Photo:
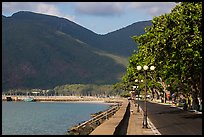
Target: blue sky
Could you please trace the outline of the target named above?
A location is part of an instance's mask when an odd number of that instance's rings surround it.
[[[153,18],[166,13],[170,13],[171,9],[172,9],[176,6],[176,2],[2,2],[2,15],[9,16],[19,11],[30,11],[38,13],[46,14],[66,18],[92,31],[98,34],[105,34],[114,31],[132,24],[133,23],[141,21],[152,20]]]

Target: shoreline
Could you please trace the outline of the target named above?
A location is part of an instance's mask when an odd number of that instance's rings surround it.
[[[59,103],[87,103],[102,104],[106,104],[110,106],[113,106],[121,104],[122,101],[123,103],[124,98],[117,97],[111,98],[108,97],[104,98],[100,98],[93,96],[14,96],[16,95],[10,96],[4,96],[3,94],[2,99],[2,101],[9,101],[20,102],[25,100],[23,99],[29,98],[33,98],[33,101],[27,101],[30,102],[47,102],[54,103],[52,102]],[[12,100],[7,100],[7,97],[10,97],[11,99]]]
[[[24,99],[28,98],[32,98],[33,100],[33,102],[67,102],[72,103],[70,102],[79,103],[95,103],[116,104],[120,103],[125,99],[123,98],[118,97],[112,98],[107,97],[105,98],[100,98],[93,96],[4,96],[3,94],[2,99],[2,101],[24,101]],[[10,98],[10,100],[6,99],[9,98]]]
[[[50,103],[48,102],[53,103],[51,102],[60,103],[87,103],[100,104],[105,104],[116,105],[119,103],[113,102],[99,101],[34,101],[37,102],[46,102]]]
[[[116,103],[117,102],[112,102],[98,101],[32,101],[35,102],[50,103],[79,103],[94,104],[106,104],[110,106],[114,106],[120,104],[120,102]],[[22,100],[23,101],[7,101],[3,100],[5,101],[2,100],[2,102],[26,102]]]

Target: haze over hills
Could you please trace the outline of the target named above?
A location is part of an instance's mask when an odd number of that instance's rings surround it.
[[[2,86],[3,90],[14,88],[52,88],[58,85],[77,83],[111,84],[117,82],[125,72],[127,64],[128,58],[136,48],[136,44],[130,37],[134,35],[140,35],[144,33],[144,28],[151,25],[151,21],[138,22],[116,31],[103,35],[97,34],[75,23],[63,18],[29,12],[18,12],[9,17],[2,16]]]

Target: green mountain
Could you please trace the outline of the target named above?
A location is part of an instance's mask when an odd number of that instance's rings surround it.
[[[151,25],[151,21],[142,21],[140,22],[134,23],[126,27],[120,29],[116,31],[114,31],[103,36],[104,37],[103,41],[102,45],[103,44],[100,49],[105,50],[112,53],[117,54],[121,56],[128,57],[133,53],[133,51],[137,49],[137,45],[131,37],[135,35],[140,36],[138,35],[144,34],[144,28]]]
[[[14,88],[52,88],[58,85],[78,83],[111,84],[120,80],[121,75],[125,72],[127,64],[127,57],[136,49],[136,45],[130,37],[134,35],[138,35],[142,34],[145,26],[147,25],[151,25],[151,21],[135,23],[129,26],[105,35],[99,35],[75,23],[63,18],[29,12],[18,12],[9,17],[2,16],[2,86],[3,90]]]

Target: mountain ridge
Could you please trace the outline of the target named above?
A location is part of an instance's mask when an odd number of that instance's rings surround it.
[[[9,17],[2,16],[2,84],[3,89],[18,88],[52,88],[55,86],[70,83],[85,83],[108,84],[112,84],[120,80],[120,78],[126,69],[128,56],[129,52],[132,52],[136,45],[132,40],[134,46],[129,46],[133,49],[128,49],[127,46],[121,45],[122,41],[129,41],[129,38],[125,39],[121,37],[126,37],[124,32],[118,39],[117,34],[122,30],[104,35],[97,34],[90,30],[71,22],[69,20],[53,16],[28,12],[19,12]],[[133,25],[131,29],[134,29]],[[127,35],[132,35],[132,33]]]

